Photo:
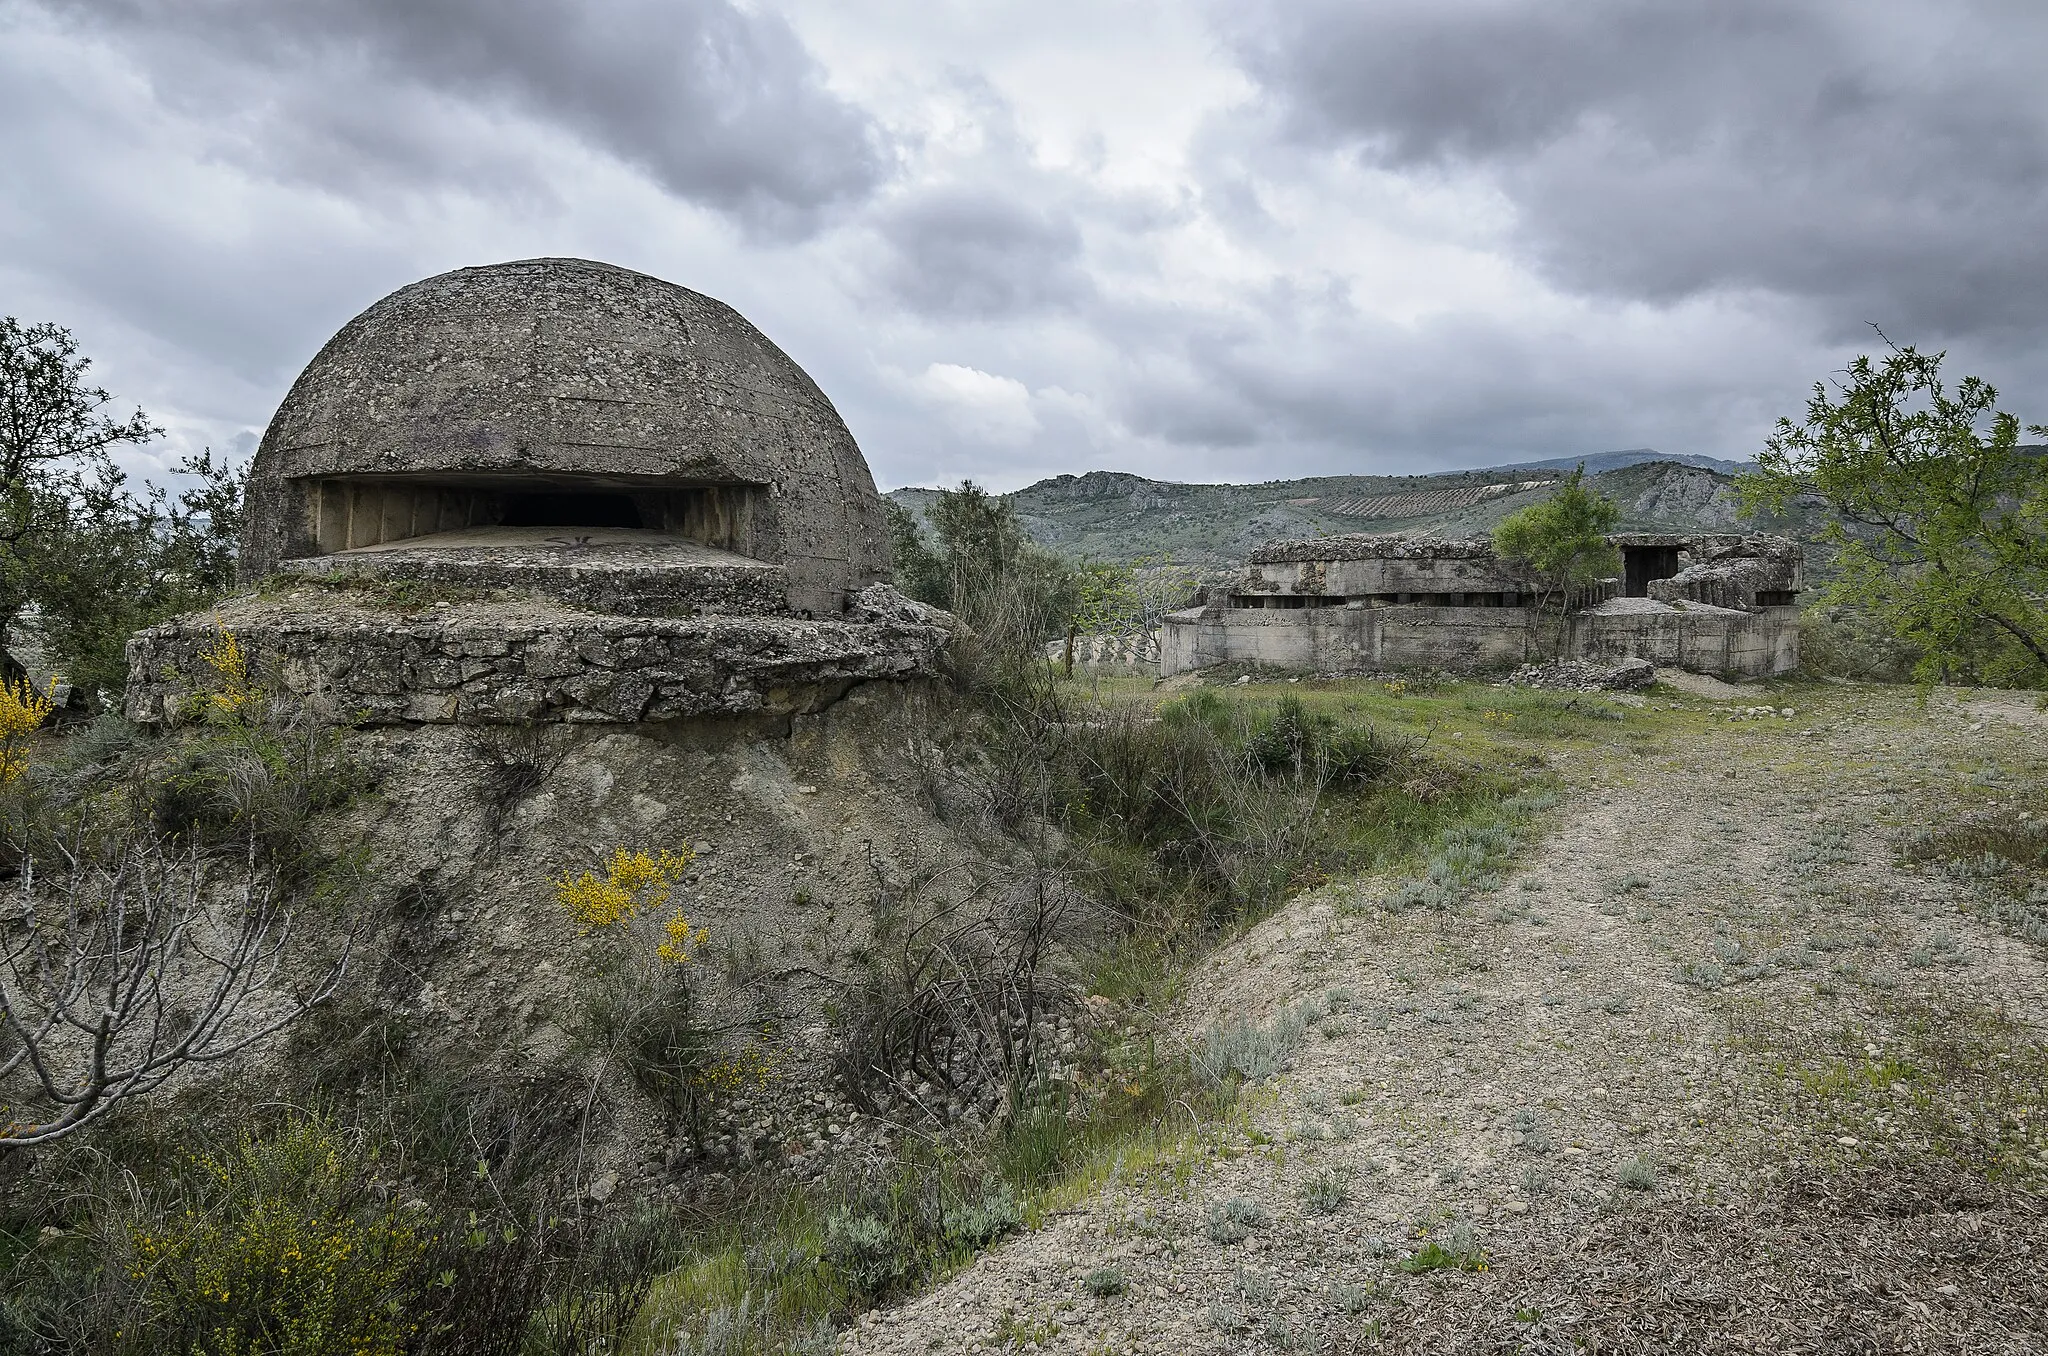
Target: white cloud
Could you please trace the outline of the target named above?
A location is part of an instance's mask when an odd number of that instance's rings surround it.
[[[959,364],[931,363],[912,383],[925,401],[957,431],[966,436],[999,447],[1016,447],[1026,442],[1042,428],[1033,408],[1031,392],[1021,381]]]

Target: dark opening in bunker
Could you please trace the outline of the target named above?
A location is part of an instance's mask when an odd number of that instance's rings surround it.
[[[762,487],[745,484],[677,485],[671,482],[624,483],[592,477],[476,476],[458,479],[427,476],[334,477],[305,482],[306,539],[298,554],[320,555],[491,527],[524,528],[632,529],[670,535],[760,559],[764,543],[758,539]]]
[[[1622,548],[1624,571],[1624,594],[1629,597],[1648,597],[1648,584],[1653,581],[1673,577],[1680,572],[1680,548],[1675,545],[1663,546],[1630,546]]]
[[[641,528],[646,526],[632,496],[622,493],[565,492],[548,490],[504,494],[500,525],[510,527],[568,527]]]

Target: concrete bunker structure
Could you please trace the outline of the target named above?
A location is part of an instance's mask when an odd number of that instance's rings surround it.
[[[1495,555],[1489,540],[1354,535],[1268,545],[1253,553],[1241,577],[1197,607],[1167,616],[1161,644],[1161,676],[1234,660],[1316,672],[1421,668],[1468,670],[1502,668],[1545,657],[1556,643],[1557,614],[1543,611],[1538,585]],[[1610,538],[1622,556],[1623,574],[1572,597],[1563,640],[1565,657],[1600,659],[1640,658],[1728,678],[1760,677],[1798,666],[1797,594],[1803,588],[1803,550],[1792,539],[1767,535],[1627,533]]]
[[[890,589],[885,511],[861,451],[828,399],[794,361],[724,303],[641,273],[581,259],[536,259],[453,271],[399,289],[347,323],[306,366],[270,422],[251,470],[240,574],[259,594],[139,633],[129,645],[131,719],[168,720],[203,677],[203,645],[226,627],[310,704],[340,720],[651,720],[721,710],[802,709],[865,677],[931,674],[951,621]],[[395,591],[443,598],[428,615],[376,603]]]
[[[277,571],[433,574],[450,580],[574,554],[619,573],[680,572],[656,597],[687,609],[693,584],[708,584],[703,601],[716,609],[720,569],[749,570],[748,610],[779,584],[789,611],[835,616],[853,591],[889,578],[885,515],[863,456],[830,402],[800,367],[736,312],[716,300],[641,273],[585,260],[539,259],[454,271],[401,288],[343,326],[299,376],[266,430],[252,472],[241,568],[249,584]]]

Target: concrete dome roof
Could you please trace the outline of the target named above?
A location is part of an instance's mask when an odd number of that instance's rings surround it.
[[[746,522],[736,550],[789,570],[791,602],[802,610],[827,611],[850,590],[888,577],[886,522],[866,461],[831,403],[800,367],[733,309],[714,299],[633,270],[577,259],[536,259],[455,270],[399,289],[348,322],[298,377],[265,433],[253,469],[245,571],[259,577],[287,558],[324,554],[312,494],[321,483],[486,488],[516,484],[563,490],[661,491],[738,486]]]

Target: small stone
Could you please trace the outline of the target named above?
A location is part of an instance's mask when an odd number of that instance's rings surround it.
[[[1856,1138],[1848,1136],[1838,1136],[1836,1142],[1837,1144],[1844,1147],[1856,1147],[1859,1142]]]
[[[1528,1201],[1516,1200],[1505,1204],[1504,1208],[1511,1214],[1526,1214],[1530,1208]]]

